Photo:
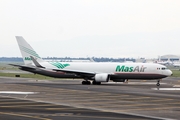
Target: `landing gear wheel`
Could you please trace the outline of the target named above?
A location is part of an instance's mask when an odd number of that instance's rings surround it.
[[[159,86],[160,86],[160,80],[158,80],[156,85]]]
[[[82,85],[85,85],[86,83],[86,81],[82,81]]]
[[[92,84],[95,85],[96,85],[96,81],[93,81]]]
[[[160,83],[155,84],[158,86],[160,86]]]
[[[97,85],[101,85],[101,82],[97,82]]]
[[[92,83],[89,81],[82,81],[82,85],[90,85]]]
[[[89,81],[87,81],[87,85],[91,85],[91,82]]]
[[[124,79],[124,83],[128,83],[128,79]]]
[[[95,85],[100,85],[102,83],[100,82],[93,81],[92,84]]]

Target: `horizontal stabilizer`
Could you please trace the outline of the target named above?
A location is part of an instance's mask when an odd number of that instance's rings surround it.
[[[37,67],[42,68],[46,68],[42,66],[35,60],[35,58],[31,56],[30,55],[31,59],[35,65]]]
[[[26,71],[30,70],[35,70],[37,69],[33,66],[22,65],[12,64],[7,64],[9,65],[17,67],[19,67],[19,69],[22,69]],[[30,72],[32,71],[28,71]]]

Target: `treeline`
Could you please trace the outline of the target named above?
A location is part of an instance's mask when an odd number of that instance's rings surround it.
[[[99,57],[85,58],[78,58],[64,57],[48,57],[46,58],[42,58],[45,60],[50,60],[57,61],[55,60],[60,61],[60,60],[63,61],[80,60],[94,60],[96,62],[120,62],[131,61],[135,62],[135,59],[133,58],[111,58],[103,57],[97,58]],[[23,62],[23,59],[20,57],[0,57],[0,61],[3,62]]]
[[[62,57],[49,57],[45,58],[42,59],[46,60],[57,60],[58,61],[59,60],[64,61],[79,60],[87,60],[91,61],[92,60],[96,62],[121,62],[130,61],[134,62],[137,61],[133,58],[114,58],[100,57],[85,58],[78,58],[64,57],[60,58]]]
[[[130,61],[135,62],[135,59],[131,58],[107,58],[103,57],[99,58],[93,57],[92,59],[97,62],[121,62]]]
[[[23,59],[20,57],[0,57],[0,61],[3,62],[23,62]]]

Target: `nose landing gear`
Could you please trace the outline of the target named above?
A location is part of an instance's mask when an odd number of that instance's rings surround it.
[[[159,86],[160,86],[160,80],[158,80],[156,85]]]

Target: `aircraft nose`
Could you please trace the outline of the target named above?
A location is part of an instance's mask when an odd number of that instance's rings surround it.
[[[169,70],[169,76],[172,76],[173,74],[171,70]]]

